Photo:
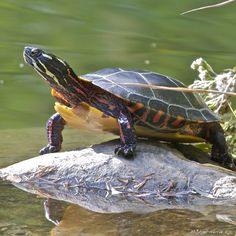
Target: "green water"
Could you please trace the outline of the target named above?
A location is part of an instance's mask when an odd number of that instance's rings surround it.
[[[24,64],[22,56],[22,51],[25,45],[32,45],[40,47],[52,52],[69,62],[79,75],[106,67],[141,68],[167,74],[188,84],[192,83],[197,74],[190,69],[191,62],[198,57],[203,57],[218,71],[235,66],[236,49],[235,45],[236,33],[235,29],[236,17],[235,11],[236,7],[235,3],[219,8],[197,12],[188,15],[180,16],[181,12],[213,2],[209,0],[200,1],[188,0],[151,0],[147,1],[135,0],[69,0],[34,1],[28,0],[0,0],[0,7],[0,167],[37,155],[39,149],[46,143],[44,127],[47,119],[54,111],[53,107],[54,101],[50,94],[50,88],[35,73],[32,69]],[[232,215],[232,208],[212,208],[211,214],[199,214],[183,211],[172,211],[158,212],[146,215],[124,214],[109,215],[110,218],[80,209],[83,213],[84,232],[88,235],[95,235],[93,231],[86,230],[91,223],[90,218],[97,219],[100,225],[95,227],[97,235],[126,235],[144,235],[144,231],[151,235],[205,235],[236,235],[236,229],[235,224],[220,222],[215,215],[222,213]],[[47,235],[54,226],[43,217],[42,200],[2,183],[0,187],[0,235],[15,235],[18,231],[23,235]],[[79,132],[72,130],[66,130],[65,137],[64,150],[69,150],[75,147],[92,144],[110,138],[103,136]],[[110,227],[106,227],[107,219],[111,221]],[[127,221],[127,224],[119,224],[119,221]],[[85,235],[81,230],[79,235]]]

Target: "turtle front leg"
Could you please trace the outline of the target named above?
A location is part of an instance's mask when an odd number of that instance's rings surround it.
[[[136,139],[135,128],[134,130],[132,119],[129,112],[127,111],[120,111],[119,114],[118,118],[118,122],[120,133],[121,145],[117,146],[115,149],[115,154],[125,156],[123,157],[129,158],[133,156],[136,148]]]
[[[61,148],[61,145],[63,140],[62,133],[63,128],[64,130],[65,123],[64,119],[61,117],[59,113],[56,113],[50,117],[46,125],[48,141],[48,145],[41,149],[40,151],[40,155],[42,155],[48,153],[58,152]]]
[[[212,147],[211,156],[213,160],[218,162],[220,163],[227,168],[232,169],[230,170],[236,171],[236,162],[228,152],[228,149],[226,141],[224,136],[224,132],[220,124],[216,123],[217,124],[212,125],[209,127],[207,140],[211,143],[212,143]]]

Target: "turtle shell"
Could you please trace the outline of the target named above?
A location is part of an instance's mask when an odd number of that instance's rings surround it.
[[[162,111],[166,114],[172,117],[182,117],[186,120],[197,122],[210,122],[219,121],[219,117],[209,110],[209,109],[205,103],[199,95],[195,93],[191,93],[169,90],[160,90],[151,85],[174,87],[186,87],[183,83],[170,77],[153,72],[142,70],[129,70],[118,68],[108,68],[80,76],[83,78],[90,81],[95,85],[117,96],[134,103],[142,103],[146,108],[158,111]]]

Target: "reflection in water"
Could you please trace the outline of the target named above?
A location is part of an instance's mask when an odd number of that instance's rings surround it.
[[[35,197],[31,197],[31,194],[26,194],[7,183],[0,181],[0,236],[17,235],[32,235],[32,232],[34,232],[34,235],[41,236],[47,235],[51,228],[51,224],[45,220],[43,212],[42,205],[43,200]]]
[[[232,223],[219,222],[217,219],[217,214],[222,211],[221,207],[213,206],[206,207],[206,208],[203,212],[199,212],[187,210],[163,210],[151,213],[145,214],[124,213],[116,214],[100,214],[89,211],[76,205],[70,205],[66,207],[65,206],[63,216],[61,214],[59,224],[52,229],[52,235],[60,236],[61,235],[106,235],[128,235],[172,235],[216,235],[220,234],[225,235],[233,235],[236,231],[235,222],[231,224]],[[235,213],[229,206],[224,209],[223,211],[227,212],[230,217]],[[57,208],[51,208],[51,211],[57,211]]]
[[[57,236],[85,235],[89,236],[100,235],[120,235],[124,236],[137,235],[143,236],[144,235],[171,235],[194,235],[225,235],[234,236],[236,231],[235,220],[235,209],[230,206],[208,206],[200,211],[195,211],[180,209],[162,210],[145,214],[137,214],[130,212],[115,214],[109,213],[105,214],[97,213],[87,210],[77,205],[70,204],[66,204],[62,202],[50,199],[47,211],[53,221],[59,221],[58,225],[53,224],[52,222],[45,219],[45,213],[43,210],[43,204],[44,200],[40,198],[36,198],[32,195],[28,194],[13,187],[0,182],[0,187],[2,191],[0,193],[0,229],[1,235],[34,235],[41,236],[50,234]]]

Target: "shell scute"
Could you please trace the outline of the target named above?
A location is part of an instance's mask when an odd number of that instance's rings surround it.
[[[182,108],[184,107],[174,105],[170,105],[168,111],[170,115],[171,116],[178,117],[178,116],[182,117],[186,117],[187,116],[186,111],[186,109]]]
[[[162,111],[166,113],[167,113],[168,104],[163,101],[154,99],[150,99],[149,102],[149,107],[150,107],[158,111]]]
[[[201,111],[196,109],[187,109],[187,116],[194,120],[194,119],[197,120],[199,116],[200,118],[202,115]],[[202,117],[206,120],[204,116]]]
[[[127,70],[119,68],[108,68],[84,75],[82,77],[90,81],[95,85],[119,97],[131,102],[142,103],[147,109],[156,111],[162,111],[166,113],[166,115],[175,118],[180,116],[187,120],[195,122],[210,122],[219,121],[219,117],[209,110],[205,103],[199,95],[194,93],[188,93],[180,91],[164,90],[159,89],[154,86],[181,87],[186,87],[183,83],[167,76],[152,72],[141,70]]]

